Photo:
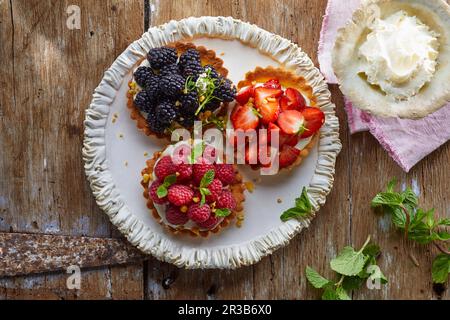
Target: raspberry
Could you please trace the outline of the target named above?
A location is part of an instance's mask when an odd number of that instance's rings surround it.
[[[216,208],[220,208],[223,209],[227,208],[231,210],[234,210],[236,207],[236,202],[231,192],[227,190],[224,190],[219,196],[217,201],[216,204]]]
[[[188,216],[184,213],[177,207],[170,205],[168,209],[166,211],[166,218],[168,222],[174,225],[181,225],[185,224],[188,220]]]
[[[172,158],[169,156],[163,156],[158,162],[155,167],[154,172],[157,178],[161,181],[162,181],[168,176],[175,173],[176,168],[172,161]]]
[[[229,164],[216,164],[215,167],[215,177],[219,179],[223,184],[224,185],[228,185],[234,183],[235,178],[235,174],[233,165]]]
[[[173,184],[175,185],[170,186],[168,190],[168,201],[177,206],[187,205],[191,202],[194,195],[194,191],[190,188],[188,186],[177,184]]]
[[[209,203],[217,201],[220,194],[221,194],[222,190],[222,182],[218,179],[213,179],[213,180],[207,187],[211,193],[210,195],[206,196],[206,199]]]
[[[214,166],[213,164],[209,164],[205,159],[201,158],[199,158],[195,164],[193,166],[193,175],[194,181],[199,184],[201,180],[207,171],[212,170],[214,170]]]
[[[211,229],[217,225],[220,220],[220,219],[215,216],[216,215],[211,215],[206,221],[197,223],[197,224],[200,228],[207,229]]]
[[[206,204],[200,205],[199,203],[195,203],[190,206],[187,214],[189,218],[193,221],[197,223],[201,223],[204,222],[209,219],[209,218],[211,214],[211,210],[208,204]]]
[[[167,197],[159,198],[156,192],[157,192],[158,187],[162,184],[160,181],[154,180],[156,181],[153,181],[149,189],[149,195],[151,200],[156,204],[165,204],[167,201]]]
[[[192,177],[193,170],[192,165],[183,163],[180,164],[176,166],[177,181],[185,181]]]

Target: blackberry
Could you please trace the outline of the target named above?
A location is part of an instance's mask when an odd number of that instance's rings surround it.
[[[218,88],[215,89],[214,95],[218,98],[225,102],[231,102],[235,99],[236,93],[236,89],[235,87],[230,80],[225,78],[221,78],[219,84]]]
[[[160,89],[166,96],[171,97],[177,97],[181,94],[183,89],[184,89],[185,81],[184,77],[178,74],[170,74],[172,75],[168,75],[161,77],[160,82]]]
[[[185,94],[184,94],[180,97],[180,101],[182,105],[183,110],[189,110],[194,111],[191,113],[195,113],[195,111],[198,107],[199,106],[198,99],[198,94],[196,90],[195,90]]]
[[[161,134],[164,133],[165,129],[167,128],[167,124],[162,123],[156,116],[155,114],[149,114],[147,118],[147,122],[149,126],[149,127],[153,132]]]
[[[157,100],[161,97],[160,90],[160,77],[157,75],[153,75],[155,76],[151,76],[146,79],[144,87],[145,87],[145,90],[151,98],[153,100]]]
[[[177,118],[179,111],[177,107],[176,107],[174,103],[168,100],[163,100],[165,101],[162,101],[156,106],[155,111],[155,115],[158,120],[162,123],[169,125]]]
[[[187,65],[182,68],[182,75],[186,77],[193,77],[195,81],[202,72],[203,72],[203,68],[199,62],[189,62]]]
[[[211,78],[220,80],[221,76],[220,75],[212,65],[205,65],[203,68],[203,72],[207,73],[208,69],[210,70],[210,74],[209,72]]]
[[[134,100],[134,104],[138,107],[139,110],[143,112],[150,112],[153,108],[154,107],[153,102],[154,101],[147,91],[143,90],[136,95],[136,96]]]
[[[188,49],[187,51],[182,54],[181,54],[179,62],[180,67],[183,69],[189,64],[194,63],[200,64],[200,57],[199,52],[195,49]]]
[[[194,123],[195,119],[196,121],[196,116],[192,113],[187,110],[183,109],[180,114],[178,120],[177,120],[179,124],[186,128],[190,128],[193,127]]]
[[[175,74],[179,74],[179,68],[177,64],[169,64],[171,65],[167,65],[161,68],[160,73],[161,76],[163,76]]]
[[[155,48],[151,49],[148,53],[147,58],[150,63],[152,68],[159,70],[160,69],[164,66],[176,63],[178,58],[176,49],[167,47],[158,47],[160,48]]]
[[[149,67],[144,66],[140,66],[134,73],[134,78],[136,82],[137,82],[139,86],[143,87],[146,85],[145,84],[150,77],[154,76],[154,74],[153,70]]]

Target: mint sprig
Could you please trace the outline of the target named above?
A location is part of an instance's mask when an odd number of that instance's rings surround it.
[[[283,222],[287,221],[291,219],[307,218],[308,217],[313,213],[313,209],[312,205],[308,196],[306,187],[303,187],[302,191],[301,196],[295,199],[295,206],[283,212],[280,218]]]
[[[227,208],[223,208],[219,209],[215,209],[215,216],[218,217],[225,217],[231,214],[231,210]]]
[[[450,270],[450,252],[448,242],[450,239],[450,234],[446,229],[450,224],[450,219],[446,218],[436,219],[435,209],[427,210],[418,207],[418,199],[410,187],[404,191],[398,192],[395,191],[396,183],[395,178],[388,183],[386,191],[378,193],[372,200],[372,207],[377,208],[381,208],[383,212],[391,215],[393,224],[404,233],[405,238],[424,245],[429,244],[435,245],[442,253],[433,260],[432,275],[433,283],[443,283],[447,281]]]
[[[339,253],[337,257],[331,260],[330,265],[331,269],[336,272],[336,280],[334,281],[325,278],[312,268],[307,266],[305,271],[307,280],[314,288],[323,289],[322,300],[352,300],[348,292],[352,290],[359,289],[365,282],[370,281],[372,282],[377,281],[381,284],[387,283],[387,280],[376,263],[376,259],[381,251],[378,246],[370,243],[370,235],[362,247],[357,251],[352,247],[347,246]]]
[[[215,174],[214,170],[208,170],[204,175],[201,180],[199,187],[199,189],[201,196],[201,200],[200,205],[202,206],[206,201],[206,196],[211,194],[210,190],[208,188],[209,184],[210,185],[214,178]]]
[[[168,193],[168,188],[173,184],[176,182],[176,178],[177,178],[175,174],[173,174],[165,177],[163,184],[162,184],[158,187],[156,192],[158,197],[160,198],[164,198]]]

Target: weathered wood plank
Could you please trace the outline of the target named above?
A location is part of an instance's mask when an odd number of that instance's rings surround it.
[[[2,90],[0,104],[0,145],[3,153],[0,162],[0,231],[10,231],[38,233],[81,235],[108,237],[114,232],[107,218],[96,205],[85,178],[80,150],[82,145],[84,111],[90,101],[92,92],[99,82],[103,74],[120,52],[143,33],[143,2],[139,0],[77,1],[18,1],[0,1],[1,23],[1,77]],[[142,277],[141,264],[123,269],[107,268],[82,272],[82,289],[76,294],[66,288],[65,282],[68,274],[41,275],[0,280],[3,296],[10,298],[40,297],[45,298],[101,298],[124,297],[126,284],[133,277]],[[67,9],[72,3],[80,7],[80,29],[71,30],[66,27]],[[138,298],[143,295],[133,290],[128,291],[130,298]]]
[[[104,266],[111,266],[121,264],[128,264],[134,262],[141,261],[147,258],[140,251],[124,240],[100,238],[64,236],[34,234],[12,233],[0,233],[0,277],[5,276],[25,275],[34,273],[53,272],[61,270],[65,271],[68,266],[75,265],[81,268],[90,268]]]

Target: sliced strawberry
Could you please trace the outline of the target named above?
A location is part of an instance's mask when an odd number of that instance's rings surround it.
[[[278,79],[271,79],[269,80],[263,84],[263,87],[267,88],[276,89],[281,89],[281,87],[280,83]]]
[[[239,129],[246,130],[252,129],[256,129],[259,124],[259,118],[254,108],[248,105],[242,106],[237,106],[231,115],[231,119],[233,126],[235,130]]]
[[[260,113],[262,117],[261,121],[265,124],[276,121],[281,110],[278,99],[282,94],[282,89],[276,89],[261,87],[255,88],[255,104],[257,109]]]
[[[237,102],[241,105],[244,105],[249,101],[250,97],[253,97],[255,88],[253,85],[249,85],[251,86],[246,86],[240,89],[235,98]]]
[[[279,164],[280,168],[284,168],[287,167],[295,162],[299,155],[300,154],[300,150],[291,146],[287,145],[284,145],[281,149],[279,156]]]
[[[272,138],[272,131],[276,131],[281,132],[279,127],[275,124],[271,122],[271,123],[268,124],[267,131],[267,139],[268,143],[270,143]]]
[[[321,128],[325,121],[325,116],[323,112],[318,108],[312,107],[306,107],[302,112],[305,122],[304,126],[305,128],[304,132],[300,135],[300,138],[306,138],[311,136],[314,134]]]
[[[280,138],[280,142],[284,142],[282,144],[280,143],[280,145],[285,145],[292,146],[292,147],[296,146],[299,140],[299,135],[288,135],[284,133],[282,133],[282,138]]]
[[[296,89],[292,88],[287,88],[284,93],[280,100],[280,105],[283,111],[288,110],[296,110],[301,111],[306,107],[306,103],[304,98],[300,92]]]
[[[282,131],[287,134],[290,135],[296,134],[303,133],[304,125],[305,120],[302,113],[298,111],[294,110],[289,110],[282,112],[279,116],[277,122]]]

